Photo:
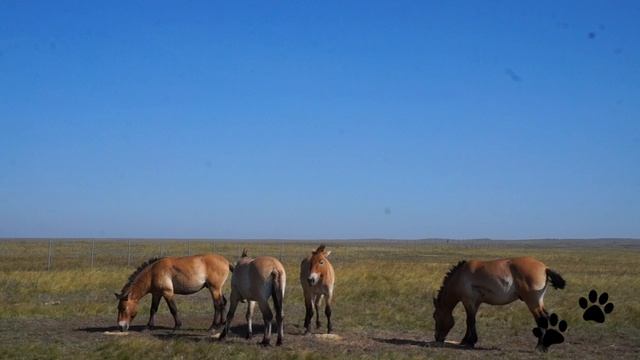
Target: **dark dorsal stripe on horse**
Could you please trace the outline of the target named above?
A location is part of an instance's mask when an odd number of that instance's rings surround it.
[[[121,296],[126,294],[138,275],[150,265],[154,263],[163,258],[164,257],[153,257],[142,263],[129,277],[127,282],[123,287],[121,292]]]
[[[455,265],[449,269],[444,278],[441,286],[434,301],[438,302],[442,299],[441,298],[443,291],[451,277],[461,268],[465,265],[467,261],[465,260],[461,260]]]

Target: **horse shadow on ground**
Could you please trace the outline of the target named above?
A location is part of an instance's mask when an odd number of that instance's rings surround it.
[[[154,337],[163,340],[174,340],[178,339],[195,342],[208,341],[206,340],[218,341],[218,336],[223,328],[221,327],[216,329],[212,332],[209,332],[205,329],[180,329],[175,331],[171,328],[157,328],[151,331],[147,330],[145,332]],[[242,325],[230,326],[229,333],[227,340],[234,339],[240,339],[245,340],[247,335],[247,329],[246,325]],[[253,339],[261,339],[264,331],[264,325],[253,325]],[[166,330],[164,331],[156,331],[158,330]]]
[[[120,328],[117,326],[97,326],[93,327],[89,327],[77,328],[73,330],[75,331],[91,333],[116,332],[120,332]],[[150,332],[159,330],[168,331],[172,331],[175,329],[172,327],[160,326],[156,326],[153,330],[149,330],[146,325],[131,325],[128,330],[130,332],[139,332],[141,333],[146,332]],[[200,329],[196,329],[185,328],[178,330],[193,331]]]
[[[471,348],[460,344],[449,342],[439,343],[435,341],[424,341],[412,339],[388,338],[378,338],[374,337],[372,340],[383,343],[401,346],[405,346],[406,345],[423,347],[436,348],[444,348],[462,350],[469,350],[490,351],[501,350],[496,347],[477,347]]]
[[[129,327],[128,332],[134,333],[147,334],[159,339],[167,340],[176,339],[181,339],[190,340],[196,342],[208,339],[217,340],[217,336],[212,334],[219,334],[224,328],[220,327],[209,333],[205,328],[181,328],[176,330],[172,327],[162,326],[155,326],[153,330],[149,330],[146,325],[133,325]],[[120,332],[119,326],[86,326],[88,327],[77,328],[73,331],[92,333],[105,333],[110,332],[115,333]],[[246,339],[248,330],[246,324],[238,324],[229,328],[229,338],[237,338]],[[253,338],[261,339],[264,333],[264,324],[253,324]],[[272,328],[272,335],[276,333],[274,325]]]

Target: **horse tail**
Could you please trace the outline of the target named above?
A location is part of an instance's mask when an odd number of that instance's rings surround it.
[[[284,290],[285,292],[285,280],[283,276],[282,272],[278,271],[279,270],[274,269],[271,274],[272,278],[272,294],[274,301],[274,305],[277,315],[278,313],[282,317]]]
[[[551,269],[547,268],[545,269],[546,273],[547,279],[549,279],[551,283],[552,286],[556,289],[564,289],[566,282],[560,274]]]

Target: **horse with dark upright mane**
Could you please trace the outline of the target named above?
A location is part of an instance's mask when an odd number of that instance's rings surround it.
[[[137,307],[140,300],[148,294],[152,295],[150,317],[147,326],[153,330],[155,317],[161,299],[164,298],[174,319],[176,329],[181,326],[175,301],[175,294],[186,295],[193,294],[205,288],[211,292],[214,308],[213,321],[209,330],[225,323],[224,313],[226,302],[222,292],[222,288],[229,274],[229,263],[224,257],[214,254],[206,254],[182,257],[152,258],[140,265],[131,275],[119,294],[114,294],[118,300],[118,325],[122,331],[126,331],[137,313]]]
[[[478,340],[475,323],[476,314],[481,303],[485,303],[493,305],[504,305],[520,299],[527,305],[535,320],[539,322],[541,318],[548,318],[548,314],[544,307],[543,298],[549,282],[555,289],[563,289],[566,281],[556,272],[550,269],[543,263],[531,257],[521,257],[517,258],[489,261],[461,261],[449,270],[437,295],[433,300],[435,310],[433,315],[436,323],[435,342],[443,342],[454,324],[452,312],[458,303],[462,302],[466,311],[466,320],[467,330],[460,344],[473,347]],[[543,348],[540,337],[538,347]]]
[[[305,334],[310,333],[310,324],[315,309],[316,319],[316,328],[321,328],[319,308],[321,299],[324,298],[325,306],[325,315],[327,319],[327,332],[331,333],[333,329],[331,320],[332,308],[332,302],[334,294],[335,273],[333,267],[328,259],[331,252],[326,250],[325,245],[321,245],[309,255],[303,259],[300,266],[300,280],[303,291],[306,312],[304,322]]]

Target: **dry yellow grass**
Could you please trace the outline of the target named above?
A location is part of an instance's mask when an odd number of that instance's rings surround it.
[[[432,347],[433,327],[431,299],[448,267],[461,259],[487,259],[526,255],[535,256],[562,274],[567,281],[567,288],[561,291],[549,290],[545,299],[548,308],[569,322],[565,343],[552,347],[547,357],[635,357],[640,349],[640,271],[636,265],[640,254],[640,243],[520,242],[328,242],[338,277],[334,310],[335,327],[340,341],[300,336],[304,310],[298,278],[299,262],[318,242],[206,242],[158,241],[134,242],[131,266],[127,267],[127,241],[96,241],[93,270],[90,257],[91,241],[70,241],[54,243],[53,270],[47,271],[47,241],[1,241],[0,248],[0,358],[137,358],[141,357],[190,358],[229,356],[236,358],[417,358],[425,356],[438,358],[539,357],[534,351],[535,339],[531,333],[534,323],[524,304],[519,302],[504,306],[482,306],[478,318],[479,350],[467,351],[449,347]],[[185,329],[174,333],[169,329],[147,332],[133,331],[130,337],[105,336],[103,332],[115,330],[115,303],[112,292],[119,290],[135,265],[154,254],[185,255],[190,247],[192,253],[210,251],[215,247],[216,251],[234,261],[243,247],[248,247],[252,255],[266,254],[281,257],[288,273],[288,285],[285,299],[286,333],[284,347],[265,349],[243,339],[244,317],[238,314],[236,332],[225,345],[215,342],[206,333],[212,311],[209,295],[203,292],[193,296],[177,298]],[[608,292],[616,308],[603,325],[582,321],[578,298],[586,295],[591,288]],[[464,333],[464,312],[459,306],[455,313],[457,323],[449,338],[458,341]],[[147,297],[134,324],[146,324],[149,301]],[[160,309],[159,325],[171,326],[172,322],[163,304]],[[259,311],[253,323],[260,325]]]

